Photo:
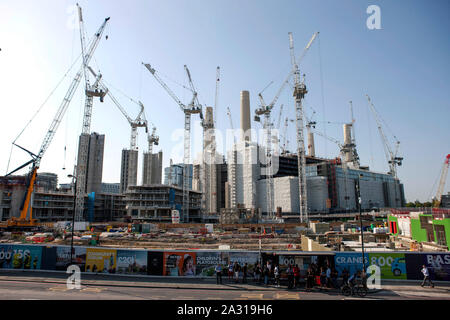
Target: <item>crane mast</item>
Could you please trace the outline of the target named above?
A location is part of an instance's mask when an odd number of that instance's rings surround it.
[[[291,60],[294,76],[294,88],[293,95],[295,99],[296,113],[297,148],[298,168],[299,194],[300,216],[300,222],[303,223],[308,221],[307,195],[306,182],[306,163],[304,142],[303,121],[303,110],[302,101],[306,95],[307,91],[304,81],[304,76],[302,81],[300,81],[300,71],[298,65],[295,60],[293,37],[291,32],[289,32],[289,39],[291,56]],[[310,41],[309,45],[313,41]]]
[[[95,82],[91,87],[89,77],[89,60],[85,54],[85,39],[84,24],[81,7],[78,5],[80,31],[81,47],[83,55],[83,70],[85,81],[85,96],[86,96],[81,137],[80,136],[79,152],[76,170],[75,211],[75,221],[83,221],[84,200],[84,196],[86,192],[86,181],[88,153],[90,133],[90,128],[92,115],[93,99],[95,96],[100,98],[101,103],[106,93],[99,88],[99,83],[101,78],[101,74],[97,74]],[[101,37],[101,33],[96,34],[98,41]]]
[[[378,130],[382,139],[384,149],[387,160],[389,166],[389,170],[388,174],[393,176],[397,180],[397,166],[401,166],[403,158],[397,156],[399,146],[400,142],[396,139],[396,148],[394,152],[392,150],[389,144],[385,134],[382,128],[380,117],[371,101],[370,97],[366,94],[368,101],[369,106],[373,114],[377,124]]]
[[[230,172],[229,177],[231,177],[231,184],[229,184],[230,200],[230,207],[235,209],[236,205],[236,167],[237,161],[236,142],[236,138],[234,130],[234,128],[232,120],[231,111],[229,107],[227,107],[227,114],[229,118],[230,124],[231,129],[233,133],[233,144],[231,154],[231,159],[229,159],[229,164]]]
[[[28,177],[27,191],[25,193],[20,210],[20,217],[17,221],[14,217],[7,223],[12,226],[34,226],[36,220],[32,218],[32,209],[29,205],[34,189],[34,184],[41,161],[45,153],[52,141],[77,88],[80,82],[82,75],[85,70],[84,65],[90,61],[97,47],[107,23],[110,19],[108,16],[104,21],[96,33],[87,50],[83,50],[83,65],[75,76],[58,109],[43,140],[41,146],[37,155],[19,146],[17,146],[29,153],[32,159],[18,168],[7,174],[7,176],[17,171],[30,164],[32,164]],[[29,211],[29,218],[27,221],[28,209]]]
[[[434,207],[439,207],[441,203],[442,199],[442,195],[443,193],[448,171],[450,160],[450,155],[449,153],[446,157],[446,158],[441,171],[440,180],[437,191],[434,201]]]

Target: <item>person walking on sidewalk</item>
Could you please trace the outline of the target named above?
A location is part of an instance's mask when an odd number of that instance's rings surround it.
[[[217,284],[222,284],[222,268],[220,264],[217,264],[216,269],[215,267],[216,275],[216,280]]]
[[[424,264],[421,271],[423,273],[424,277],[423,281],[421,285],[421,287],[424,287],[426,281],[428,280],[431,287],[434,288],[434,284],[432,283],[428,269]]]

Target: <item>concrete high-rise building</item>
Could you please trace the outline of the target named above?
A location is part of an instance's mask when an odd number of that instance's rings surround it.
[[[163,155],[162,151],[151,155],[151,169],[150,166],[150,154],[144,152],[142,181],[142,185],[155,184],[162,184],[162,175]]]
[[[103,167],[103,159],[104,151],[105,135],[99,134],[95,132],[89,135],[85,134],[80,135],[79,146],[82,145],[83,140],[88,139],[88,152],[86,168],[86,179],[85,192],[88,193],[94,192],[98,193],[101,192],[102,175]],[[78,159],[80,159],[80,148],[78,151]]]
[[[38,173],[37,175],[36,182],[36,186],[39,187],[43,188],[45,190],[56,190],[58,186],[58,178],[57,174],[53,173],[44,172],[42,173]]]
[[[179,163],[177,164],[173,164],[169,167],[164,168],[165,175],[164,184],[167,185],[174,185],[182,188],[183,186],[183,173],[184,165],[183,163]],[[187,165],[188,173],[188,183],[189,189],[193,189],[193,167],[192,163]]]
[[[120,192],[123,193],[126,191],[128,186],[137,186],[137,180],[138,158],[138,150],[133,150],[123,149],[122,152],[121,168],[120,185]]]

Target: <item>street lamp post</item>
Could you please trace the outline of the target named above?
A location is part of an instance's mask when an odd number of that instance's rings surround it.
[[[76,199],[77,181],[76,177],[72,175],[68,175],[68,177],[70,177],[75,181],[74,190],[74,197],[73,206],[72,223],[72,227],[71,234],[72,232],[71,241],[71,257],[70,255],[71,266],[73,263],[73,252],[74,248],[73,248],[74,230],[75,217]]]
[[[364,176],[362,174],[358,174],[357,192],[358,196],[358,202],[359,218],[360,222],[361,238],[362,259],[363,267],[363,272],[365,272],[365,266],[364,247],[363,226],[362,220],[361,205],[362,204],[360,186],[360,177]]]

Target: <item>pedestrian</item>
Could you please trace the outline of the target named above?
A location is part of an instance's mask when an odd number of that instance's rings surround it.
[[[307,276],[306,287],[307,291],[311,291],[314,286],[314,273],[312,268],[310,266],[307,271]]]
[[[432,283],[428,269],[424,264],[421,271],[423,273],[424,277],[423,281],[421,285],[421,287],[424,287],[426,281],[428,280],[431,287],[434,288],[434,284]]]
[[[228,280],[231,281],[233,277],[233,264],[231,260],[228,266]]]
[[[293,287],[294,279],[293,269],[291,265],[289,263],[287,271],[288,281],[288,289],[291,289]]]
[[[239,275],[241,267],[240,266],[238,262],[235,262],[234,269],[233,268],[235,279],[235,283],[238,283],[239,281]]]
[[[258,263],[255,268],[254,275],[255,273],[255,282],[260,283],[261,279],[261,268],[259,264],[260,263]]]
[[[267,262],[266,266],[267,264],[268,274],[268,283],[271,282],[272,275],[273,269],[272,271],[272,266],[271,261],[267,261]]]
[[[293,267],[294,284],[294,288],[297,288],[299,284],[300,276],[300,270],[297,264]]]
[[[338,281],[337,283],[338,274],[337,270],[334,268],[333,267],[331,274],[331,279],[333,288],[338,288]]]
[[[321,267],[320,276],[320,290],[321,290],[326,287],[326,273],[323,267]]]
[[[218,284],[222,284],[222,268],[220,264],[217,264],[216,269],[215,267],[216,275],[216,283]]]
[[[275,282],[277,287],[280,287],[280,274],[278,265],[277,264],[274,268],[274,272]]]
[[[343,281],[342,282],[342,286],[347,285],[348,285],[349,273],[349,272],[345,267],[344,270],[342,272],[342,277]]]
[[[263,271],[264,283],[267,287],[268,283],[269,272],[267,266],[268,265],[265,265]]]
[[[331,288],[331,269],[329,265],[328,266],[326,270],[326,286],[327,288]]]
[[[244,265],[242,269],[243,273],[243,278],[242,283],[247,283],[247,274],[248,268],[247,263],[244,263]]]

